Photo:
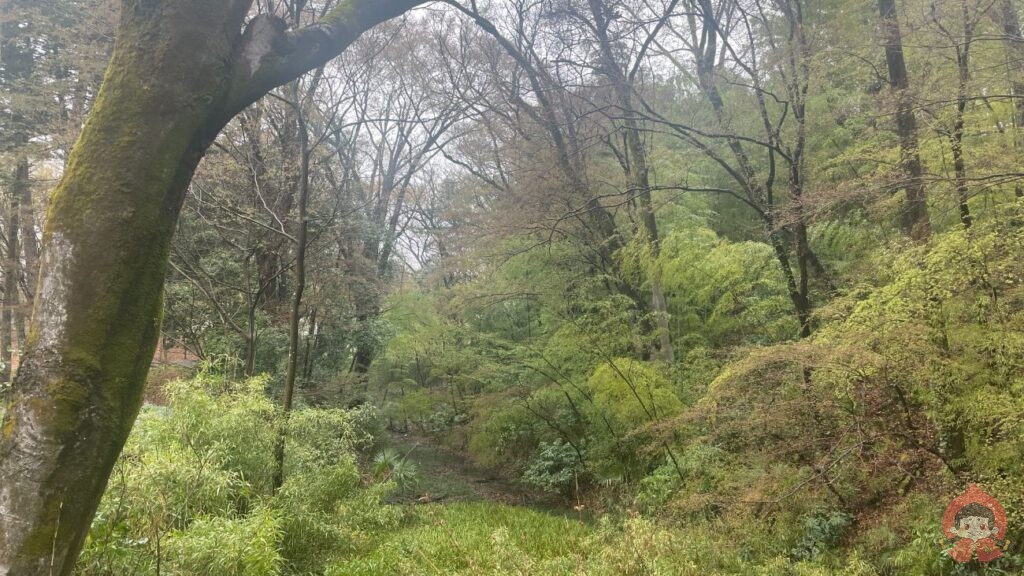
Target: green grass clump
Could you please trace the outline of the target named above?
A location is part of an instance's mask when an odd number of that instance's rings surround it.
[[[571,574],[578,567],[583,565],[593,529],[583,522],[556,514],[487,502],[458,502],[460,503],[423,505],[414,508],[400,529],[380,534],[372,550],[333,565],[327,572],[327,576],[364,576],[458,574]]]

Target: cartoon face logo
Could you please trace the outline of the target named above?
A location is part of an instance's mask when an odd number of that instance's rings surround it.
[[[970,561],[976,554],[979,562],[988,562],[1002,556],[1001,546],[1005,538],[1006,522],[1006,514],[999,502],[972,483],[966,491],[951,502],[943,517],[943,530],[947,538],[954,540],[953,547],[948,551],[951,557],[958,562],[964,563]]]
[[[950,532],[961,538],[966,538],[976,541],[990,537],[998,537],[999,528],[995,525],[994,512],[978,503],[973,502],[960,509],[956,515],[954,525]]]

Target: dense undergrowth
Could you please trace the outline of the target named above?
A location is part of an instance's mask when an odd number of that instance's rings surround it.
[[[324,409],[295,411],[288,417],[284,483],[276,493],[272,489],[275,444],[282,419],[280,411],[265,394],[265,379],[235,382],[205,373],[194,379],[168,384],[168,407],[148,406],[143,410],[113,474],[78,566],[78,574],[320,574],[332,560],[362,548],[369,530],[397,525],[400,514],[380,502],[391,487],[388,483],[366,483],[356,465],[357,454],[372,444],[373,412]]]
[[[527,338],[515,347],[492,332],[473,346],[420,350],[462,335],[420,306],[416,330],[399,331],[377,376],[399,390],[357,410],[303,407],[288,418],[284,485],[272,491],[275,442],[283,419],[263,377],[237,382],[210,367],[194,378],[162,385],[167,406],[145,406],[113,475],[75,573],[83,575],[179,575],[650,574],[848,575],[1013,574],[1024,568],[1015,534],[1022,528],[1024,432],[1021,428],[1024,344],[1024,239],[1018,206],[972,229],[946,232],[926,247],[880,252],[875,258],[892,262],[820,311],[816,335],[803,341],[739,346],[723,356],[698,343],[690,346],[677,366],[626,359],[603,350],[593,331],[617,338],[602,318],[533,329],[549,355],[560,354],[565,331],[598,344],[569,361],[529,370],[527,362],[546,359]],[[400,484],[415,486],[415,467],[405,475],[375,443],[383,426],[413,428],[467,451],[477,463],[517,478],[526,486],[576,501],[579,513],[548,512],[484,501],[413,505],[387,503]],[[1005,557],[986,566],[954,564],[938,524],[946,502],[969,481],[979,483],[1003,502],[1011,519]],[[532,390],[502,385],[515,370],[542,375]],[[399,359],[411,349],[416,359],[401,381]],[[403,294],[396,298],[423,301],[425,295]]]
[[[266,393],[266,379],[237,382],[211,372],[166,385],[168,407],[146,406],[112,477],[76,572],[82,575],[413,575],[417,574],[758,575],[1009,574],[1024,568],[1014,536],[1022,527],[1021,430],[1024,342],[1024,233],[1012,211],[972,230],[947,232],[926,248],[904,250],[875,278],[837,298],[819,317],[820,328],[810,340],[737,348],[727,357],[713,357],[698,345],[686,350],[682,366],[598,357],[591,373],[562,371],[562,379],[527,391],[485,387],[452,392],[450,382],[471,382],[470,368],[500,379],[503,368],[489,363],[455,364],[435,355],[435,375],[379,409],[302,408],[288,417],[284,485],[272,491],[273,453],[282,414]],[[413,505],[387,504],[387,496],[399,488],[375,442],[382,425],[414,427],[468,449],[478,462],[579,503],[576,512],[542,511],[484,501]],[[1005,557],[984,567],[957,565],[947,556],[939,522],[945,503],[968,481],[978,482],[1003,502],[1011,517]]]
[[[606,542],[628,541],[630,530],[641,530],[640,542],[651,543],[633,573],[687,573],[685,566],[711,573],[824,573],[955,574],[939,524],[946,503],[973,481],[1002,501],[1011,518],[1005,558],[985,569],[1014,573],[1022,563],[1013,534],[1022,527],[1021,388],[1024,383],[1024,243],[1019,205],[1009,203],[971,229],[952,228],[917,248],[898,241],[833,258],[847,264],[840,289],[814,314],[815,334],[802,340],[784,336],[793,327],[780,297],[783,282],[766,268],[764,246],[721,239],[704,229],[670,231],[661,257],[636,273],[661,276],[675,321],[677,362],[635,360],[637,319],[616,301],[558,274],[558,251],[515,257],[481,281],[436,291],[413,291],[395,295],[389,315],[397,334],[379,363],[371,392],[392,424],[432,435],[490,469],[599,512],[618,530]],[[815,231],[820,251],[847,231],[834,228]],[[500,296],[527,290],[534,296],[514,301]],[[602,547],[587,554],[613,558],[617,552]]]
[[[594,523],[569,516],[487,502],[398,506],[384,503],[384,496],[397,488],[392,482],[377,482],[357,469],[358,456],[371,448],[375,416],[371,410],[303,409],[289,418],[285,483],[276,495],[269,492],[275,426],[280,415],[262,392],[265,381],[231,382],[213,375],[169,385],[170,407],[147,407],[139,420],[102,503],[76,573],[84,575],[117,574],[245,575],[306,574],[348,575],[479,574],[772,574],[783,568],[802,574],[831,574],[829,564],[874,573],[856,556],[848,561],[802,561],[783,536],[770,530],[752,532],[717,521],[696,523],[686,529],[633,514],[606,516]],[[815,546],[829,545],[827,522],[820,533],[806,528],[796,541]]]

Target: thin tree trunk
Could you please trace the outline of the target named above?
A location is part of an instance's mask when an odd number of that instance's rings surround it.
[[[368,371],[373,359],[373,349],[371,345],[367,343],[358,343],[356,347],[350,369],[351,372],[358,375],[365,375]],[[370,316],[359,317],[359,321],[362,325],[369,320]]]
[[[789,257],[790,253],[786,246],[781,233],[775,229],[773,222],[767,222],[766,227],[769,240],[787,284],[787,288],[799,325],[799,337],[804,338],[810,335],[810,324],[811,306],[809,301],[799,288],[796,276],[793,273]]]
[[[809,296],[808,264],[816,259],[810,249],[806,235],[806,225],[801,205],[800,158],[802,143],[798,147],[797,157],[791,160],[791,192],[794,197],[795,226],[780,226],[774,213],[776,209],[772,183],[764,184],[759,181],[754,165],[740,139],[730,136],[725,139],[739,169],[735,173],[746,191],[749,203],[760,207],[760,216],[764,222],[767,235],[787,283],[787,287],[799,326],[799,337],[808,337],[811,332],[810,322],[812,306]],[[719,130],[728,134],[731,129],[725,115],[725,104],[717,84],[715,66],[719,28],[715,10],[710,0],[698,0],[706,39],[702,52],[695,53],[698,85],[711,107]],[[792,231],[796,237],[797,275],[793,271],[789,248],[784,239],[781,229]],[[766,123],[765,130],[768,141],[774,141],[773,130]],[[803,120],[798,118],[800,130],[804,129]],[[801,100],[805,94],[796,94]],[[799,101],[793,105],[802,105]]]
[[[1012,0],[1002,0],[1001,13],[1007,64],[1007,71],[1010,79],[1014,113],[1013,118],[1014,146],[1018,151],[1024,147],[1024,35],[1022,31],[1018,12]],[[1015,186],[1015,196],[1024,198],[1024,187],[1018,182]]]
[[[0,307],[2,307],[2,311],[0,311],[0,354],[0,361],[6,357],[6,351],[10,349],[11,345],[9,340],[11,334],[9,329],[10,321],[9,315],[6,311],[9,304],[9,298],[5,289]],[[11,380],[12,371],[9,362],[5,362],[0,370],[0,388],[7,389],[7,385]],[[6,289],[6,278],[12,271],[4,269],[5,287]],[[3,321],[5,314],[7,319],[8,323],[4,326]]]
[[[21,185],[27,185],[28,175],[28,163],[26,158],[19,159],[15,172],[15,186],[9,190],[9,201],[7,213],[7,242],[5,258],[5,303],[2,314],[3,330],[9,332],[8,345],[3,351],[3,359],[5,366],[5,383],[10,383],[11,369],[15,349],[19,347],[20,335],[25,329],[18,330],[18,324],[23,321],[23,314],[20,308],[20,291],[19,282],[22,273],[20,259],[19,235],[20,229],[19,219],[20,213]]]
[[[11,233],[7,240],[7,257],[13,262],[17,275],[13,288],[18,300],[12,311],[14,327],[14,335],[11,340],[12,345],[10,355],[11,369],[13,369],[15,357],[20,359],[25,343],[25,327],[26,307],[32,305],[32,299],[26,295],[24,287],[28,285],[26,269],[22,261],[23,239],[20,233],[24,230],[24,226],[20,220],[24,209],[22,202],[26,196],[25,191],[29,189],[29,159],[24,159],[18,163],[15,185],[11,190],[11,212],[10,223],[17,231]],[[31,192],[27,195],[31,198]]]
[[[257,336],[256,312],[261,300],[262,285],[258,285],[255,294],[251,289],[251,285],[247,279],[246,304],[247,309],[245,330],[243,335],[244,345],[244,356],[245,362],[244,373],[246,377],[254,377],[256,370],[256,358]],[[246,260],[245,269],[246,279],[251,278],[251,263],[254,257]],[[257,268],[257,282],[259,282],[259,273]]]
[[[275,86],[287,82],[337,55],[365,30],[418,4],[415,0],[346,0],[314,27],[288,32],[272,17],[257,17],[241,32],[250,7],[250,0],[124,0],[113,58],[89,118],[50,201],[40,258],[41,269],[29,340],[0,429],[0,576],[68,576],[72,571],[112,469],[139,410],[146,377],[159,334],[163,286],[171,240],[186,188],[205,149],[230,118]]]
[[[968,93],[970,78],[970,52],[973,41],[973,26],[969,14],[966,0],[962,0],[961,4],[964,29],[963,38],[955,45],[958,78],[957,95],[952,126],[948,135],[950,142],[954,167],[954,181],[960,220],[963,226],[969,228],[972,224],[972,218],[968,202],[970,193],[968,183],[968,177],[964,153],[965,117],[968,101]]]
[[[28,163],[26,158],[23,170],[24,178],[19,181],[18,188],[20,195],[20,224],[21,228],[20,243],[24,257],[24,281],[29,310],[34,299],[38,272],[39,247],[36,235],[36,221]]]
[[[258,300],[253,302],[248,306],[247,323],[247,331],[244,339],[245,343],[245,376],[250,377],[255,375],[256,351],[256,308],[258,305]]]
[[[624,116],[625,140],[629,156],[628,164],[624,167],[630,195],[638,199],[643,227],[656,268],[660,252],[660,240],[652,199],[646,147],[643,142],[639,117],[633,105],[633,88],[631,80],[623,71],[615,57],[611,40],[608,35],[608,17],[603,0],[589,0],[590,9],[595,21],[595,28],[602,57],[602,71],[611,82],[617,105]],[[662,359],[672,363],[675,358],[669,328],[667,302],[662,290],[660,272],[655,270],[650,274],[651,306],[659,339],[658,352]]]
[[[804,317],[801,321],[801,337],[807,337],[811,334],[810,317],[810,269],[813,258],[808,235],[808,220],[804,207],[804,184],[807,120],[807,97],[810,81],[808,45],[805,33],[802,7],[800,1],[782,3],[783,11],[790,25],[790,43],[788,54],[791,69],[787,85],[792,113],[796,126],[794,140],[790,153],[790,189],[794,219],[793,229],[796,242],[797,267],[800,277],[799,287],[804,306]]]
[[[307,330],[306,339],[304,345],[303,360],[302,364],[303,366],[302,375],[305,380],[309,380],[312,376],[313,362],[313,353],[315,350],[315,345],[317,310],[315,306],[309,307],[307,317]]]
[[[964,227],[969,227],[973,224],[969,206],[969,188],[967,182],[967,172],[963,146],[965,121],[964,116],[967,102],[965,81],[961,79],[952,128],[949,137],[953,159],[954,171],[954,182],[960,219]]]
[[[1024,131],[1024,35],[1022,31],[1019,14],[1013,0],[1002,0],[1001,12],[1004,37],[1003,38],[1006,54],[1008,70],[1013,95],[1014,123],[1016,128]]]
[[[275,490],[282,485],[284,472],[285,444],[288,418],[292,409],[297,372],[300,340],[299,333],[302,299],[305,288],[306,276],[306,266],[305,261],[307,245],[308,227],[307,211],[309,194],[309,164],[310,156],[307,127],[300,99],[297,81],[292,88],[293,105],[296,112],[295,118],[298,129],[298,143],[299,169],[297,181],[298,189],[298,228],[296,238],[296,257],[293,270],[294,278],[294,286],[291,304],[289,328],[289,348],[282,406],[283,414],[283,422],[279,435],[275,458],[275,471],[273,485]]]
[[[972,223],[972,218],[969,206],[969,190],[967,172],[963,146],[964,130],[964,112],[966,108],[966,96],[958,98],[952,130],[949,136],[950,140],[954,167],[954,181],[960,220],[964,227],[970,227]]]
[[[900,215],[900,224],[905,234],[919,243],[927,240],[930,235],[930,228],[927,198],[919,149],[916,119],[914,115],[909,88],[909,82],[902,44],[902,37],[896,7],[896,0],[878,0],[882,37],[884,44],[891,93],[896,105],[896,124],[900,148],[900,163],[905,179],[903,186],[906,195],[905,204]]]

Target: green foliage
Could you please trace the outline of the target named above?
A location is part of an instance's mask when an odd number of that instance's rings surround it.
[[[286,451],[286,472],[297,474],[315,470],[319,467],[335,464],[342,459],[349,459],[356,454],[365,453],[372,448],[379,430],[379,414],[373,406],[363,406],[353,409],[321,408],[294,411],[288,418],[288,433]]]
[[[715,493],[730,472],[726,453],[718,447],[695,441],[676,450],[673,455],[675,460],[666,462],[640,480],[634,498],[634,505],[643,510],[653,512],[662,509],[670,503],[675,507],[677,513],[701,519],[717,517],[718,506],[708,501],[708,496]],[[685,493],[688,497],[685,502],[675,500],[676,494]]]
[[[671,387],[667,380],[655,367],[626,358],[619,358],[598,366],[588,381],[588,386],[593,397],[595,408],[601,410],[616,425],[626,430],[632,430],[645,424],[674,415],[682,408],[682,404],[672,392]]]
[[[812,560],[837,544],[844,531],[853,522],[853,517],[848,513],[837,510],[821,511],[805,517],[802,522],[803,532],[800,539],[791,551],[792,557],[802,560]]]
[[[1019,415],[1024,323],[1024,239],[1013,208],[1003,216],[936,237],[930,245],[887,256],[893,264],[820,310],[817,334],[803,341],[737,348],[727,359],[702,346],[685,349],[674,366],[593,352],[587,373],[570,364],[564,371],[547,356],[497,340],[458,335],[479,351],[433,359],[425,380],[404,383],[386,411],[440,438],[463,426],[471,455],[490,467],[511,470],[542,491],[574,490],[577,479],[622,480],[628,510],[611,508],[592,525],[573,518],[487,503],[428,505],[404,511],[381,503],[392,486],[404,483],[406,458],[394,449],[380,453],[372,465],[383,484],[366,485],[356,466],[357,455],[373,446],[374,410],[298,410],[288,420],[285,484],[275,496],[266,487],[279,413],[263,394],[264,379],[236,384],[210,374],[168,387],[171,407],[144,410],[104,500],[79,567],[81,574],[153,574],[158,556],[165,569],[197,575],[208,565],[225,574],[415,574],[792,575],[966,574],[943,551],[949,546],[937,527],[944,503],[959,490],[949,469],[981,483],[1008,507],[1012,532],[1021,526],[1019,457],[1024,451]],[[537,369],[514,370],[520,386],[481,386],[474,395],[452,384],[480,367],[461,363],[502,353]],[[1013,549],[983,573],[1013,573],[1023,562]],[[590,331],[570,322],[547,336]],[[548,340],[547,351],[583,343]],[[464,427],[455,414],[471,416]]]
[[[267,384],[266,378],[256,378],[239,382],[207,374],[194,381],[178,381],[165,386],[171,409],[166,422],[168,427],[163,438],[142,438],[143,447],[151,442],[170,446],[181,444],[189,450],[198,454],[206,454],[217,467],[234,473],[257,492],[269,491],[271,480],[270,473],[273,450],[276,440],[275,426],[279,409],[263,394]],[[138,435],[149,435],[144,428]]]
[[[930,245],[889,256],[893,265],[878,272],[879,288],[862,285],[821,311],[822,327],[807,341],[747,349],[726,365],[701,399],[679,421],[687,432],[709,438],[725,451],[728,474],[707,485],[719,500],[737,492],[768,506],[778,521],[803,526],[788,553],[795,559],[812,559],[835,546],[841,534],[845,543],[863,542],[866,557],[881,565],[878,549],[892,550],[890,558],[900,573],[938,574],[953,567],[942,553],[942,537],[935,529],[944,503],[963,488],[951,472],[981,484],[1003,502],[1009,512],[1011,531],[1019,529],[1021,433],[1015,423],[1023,409],[1017,391],[1024,373],[1010,357],[1022,357],[1024,241],[1019,224],[1019,207],[1007,206],[1002,214],[966,230],[956,230],[936,237]],[[878,502],[910,497],[923,477],[933,484],[924,490],[937,495],[925,499],[909,519],[896,506],[878,514],[899,515],[921,535],[864,530],[847,529],[851,511],[872,510]],[[641,503],[654,507],[676,489],[663,468],[643,485]],[[669,507],[691,512],[701,488],[680,489]],[[1007,567],[1017,561],[1008,553]]]
[[[523,474],[524,482],[548,492],[568,494],[578,482],[578,476],[581,471],[580,456],[574,447],[557,439],[552,443],[541,442],[537,454],[532,458]]]
[[[1024,271],[1019,207],[1007,205],[970,228],[938,233],[927,246],[910,247],[869,229],[870,214],[851,212],[849,221],[813,229],[815,241],[850,284],[816,311],[816,333],[797,342],[784,284],[764,243],[727,240],[692,223],[676,223],[656,264],[642,246],[630,246],[621,258],[640,284],[659,273],[670,302],[677,353],[675,364],[635,358],[642,339],[622,328],[639,319],[620,298],[602,296],[580,281],[562,304],[545,300],[538,309],[515,304],[433,317],[433,345],[407,355],[405,396],[392,397],[393,413],[439,438],[464,442],[475,462],[520,478],[540,491],[563,491],[580,479],[583,494],[596,494],[596,486],[614,486],[607,513],[573,549],[583,553],[546,557],[517,544],[518,533],[490,523],[488,539],[447,546],[443,528],[431,532],[418,517],[379,544],[369,556],[339,563],[338,573],[432,573],[436,569],[446,573],[839,575],[958,573],[936,525],[945,502],[960,490],[959,477],[981,483],[1007,506],[1013,531],[1021,527],[1021,396],[1022,372],[1015,358],[1024,357]],[[989,573],[1012,572],[1020,559],[1010,550]],[[484,286],[462,286],[463,296],[485,297]],[[443,514],[460,515],[477,513],[447,507]],[[541,319],[527,331],[523,322],[527,316]],[[466,384],[474,377],[484,380],[475,388]]]
[[[355,464],[358,452],[370,448],[376,417],[373,410],[303,409],[294,411],[287,420],[284,483],[276,493],[271,488],[276,440],[283,420],[279,409],[264,395],[265,378],[236,382],[207,372],[194,379],[168,385],[169,407],[148,406],[141,413],[102,502],[75,573],[84,575],[149,575],[161,570],[184,575],[225,574],[243,576],[320,573],[329,560],[364,545],[369,531],[396,524],[397,512],[382,503],[393,484],[366,485]]]
[[[477,412],[474,421],[469,444],[469,451],[480,463],[498,468],[506,468],[520,462],[526,462],[538,445],[543,434],[542,425],[528,409],[524,403],[508,402],[507,397],[498,396],[483,399],[477,403]]]
[[[368,576],[447,574],[459,575],[529,574],[533,576],[597,575],[602,576],[638,575],[735,575],[764,576],[784,574],[815,576],[874,576],[880,573],[856,553],[833,565],[786,559],[776,547],[747,544],[774,540],[769,531],[718,524],[690,524],[684,529],[668,526],[646,517],[632,516],[618,522],[603,520],[594,527],[570,518],[488,503],[424,506],[397,530],[382,535],[371,552],[335,564],[327,571],[327,575]]]
[[[634,499],[634,503],[638,509],[644,512],[653,512],[660,509],[680,490],[680,477],[672,465],[662,465],[640,480]]]
[[[487,574],[570,574],[582,559],[588,530],[584,524],[575,520],[531,510],[488,503],[460,503],[423,506],[397,530],[382,534],[371,551],[335,564],[325,573],[329,576],[409,576],[435,574],[468,575]]]
[[[651,461],[650,452],[659,450],[648,432],[649,428],[681,411],[683,407],[668,381],[655,366],[620,357],[599,365],[587,381],[591,402],[587,409],[593,426],[588,432],[590,461],[598,477],[611,479],[635,477],[646,472]]]
[[[653,265],[659,267],[664,290],[672,307],[674,330],[685,337],[687,346],[699,345],[717,347],[750,342],[778,342],[789,338],[798,331],[791,314],[792,306],[771,247],[761,242],[731,242],[721,239],[708,228],[679,230],[663,239],[661,257]]]
[[[417,479],[417,465],[393,448],[387,447],[374,458],[373,474],[376,478],[395,482],[400,488],[404,490],[415,486]]]
[[[172,572],[184,576],[203,576],[213,574],[229,576],[273,576],[279,574],[283,561],[279,551],[280,540],[282,536],[279,522],[272,511],[265,509],[257,509],[241,518],[217,517],[204,517],[198,519],[183,530],[170,533],[165,544],[166,562]]]
[[[80,574],[761,574],[823,575],[1009,573],[1021,570],[1020,543],[989,567],[958,567],[945,556],[935,517],[967,480],[980,483],[1007,506],[1012,532],[1024,529],[1024,211],[1019,198],[1022,129],[1010,94],[1019,71],[1000,2],[899,1],[933,237],[914,246],[894,226],[905,207],[905,176],[875,2],[817,0],[802,3],[797,27],[787,2],[711,3],[722,16],[716,102],[689,55],[633,33],[709,40],[706,20],[675,15],[667,23],[606,4],[617,56],[636,57],[629,46],[647,46],[634,71],[658,237],[654,243],[632,181],[636,150],[620,148],[629,125],[602,100],[611,95],[594,65],[587,11],[563,10],[562,2],[528,4],[517,28],[493,10],[498,26],[520,46],[544,46],[534,64],[574,83],[551,91],[558,139],[535,124],[549,112],[515,67],[438,13],[426,14],[401,45],[338,68],[390,79],[352,102],[387,103],[388,114],[337,123],[325,106],[366,114],[334,101],[338,81],[309,96],[309,127],[325,136],[313,156],[309,281],[303,302],[300,389],[310,405],[373,403],[381,409],[300,409],[285,418],[273,400],[285,361],[294,178],[293,111],[280,99],[265,101],[228,126],[200,168],[177,230],[166,284],[163,332],[207,360],[198,379],[167,385],[168,407],[145,407],[109,484],[78,568]],[[102,57],[83,58],[86,47],[104,56],[112,33],[75,24],[100,3],[45,1],[9,28],[3,69],[6,151],[32,162],[32,177],[44,182],[93,95]],[[538,492],[574,494],[600,517],[596,522],[482,503],[404,510],[381,503],[394,491],[437,486],[400,448],[371,455],[384,420],[392,430],[419,434]],[[106,219],[123,208],[100,193],[63,187],[53,193],[52,221],[80,218],[83,206]],[[99,164],[110,146],[132,152],[144,125],[99,101],[93,119],[125,134],[86,148]],[[141,220],[161,221],[170,170],[142,174],[128,161],[113,178],[161,184],[114,186],[148,193]],[[951,137],[962,123],[971,226],[960,225]],[[435,109],[454,89],[483,97],[467,116]],[[793,294],[806,282],[814,334],[800,339]],[[418,66],[450,36],[430,27],[439,22],[470,50],[445,51],[444,66]],[[417,157],[417,140],[430,117],[456,127],[457,137],[438,133]],[[430,70],[466,63],[468,86],[450,87]],[[416,95],[415,119],[392,118],[392,94]],[[975,33],[963,105],[956,107],[967,31]],[[127,315],[83,292],[72,298],[121,318],[158,316],[154,309]],[[412,57],[414,73],[377,74],[381,58]],[[284,433],[284,485],[273,490],[274,452]],[[369,374],[350,369],[355,348],[375,357]],[[414,255],[419,263],[399,276],[397,261],[378,261],[386,244],[394,260]],[[109,248],[79,237],[81,263]],[[259,378],[237,383],[250,347]],[[99,178],[76,159],[63,172]],[[86,356],[140,358],[116,347]],[[159,251],[131,263],[146,267],[167,257]],[[163,279],[151,278],[138,291],[155,296]],[[652,300],[655,287],[665,293],[664,315]],[[676,354],[670,362],[659,337],[668,336]],[[799,242],[805,224],[813,257]]]

